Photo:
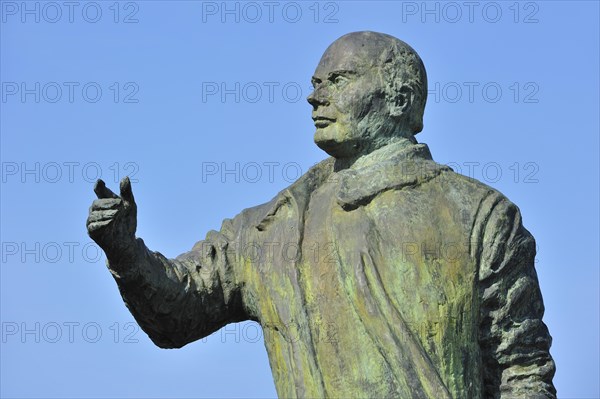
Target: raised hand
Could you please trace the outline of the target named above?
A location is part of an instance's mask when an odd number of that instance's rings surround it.
[[[137,223],[137,207],[135,203],[129,178],[125,177],[120,183],[120,196],[118,196],[109,189],[100,178],[93,188],[98,198],[92,204],[86,224],[89,236],[104,250],[109,260],[118,259],[133,253],[135,244],[135,234]]]

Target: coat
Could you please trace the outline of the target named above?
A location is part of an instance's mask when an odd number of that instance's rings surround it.
[[[519,209],[498,191],[473,179],[455,173],[448,167],[434,162],[426,145],[402,142],[378,149],[352,168],[336,171],[333,157],[320,162],[266,204],[247,209],[235,217],[224,221],[220,231],[211,231],[187,253],[171,260],[147,249],[140,238],[137,258],[126,267],[111,267],[127,307],[154,343],[163,348],[179,347],[206,336],[231,322],[253,320],[261,324],[277,392],[280,397],[516,398],[554,398],[554,363],[549,353],[551,338],[542,319],[544,308],[534,265],[535,241],[523,226]]]

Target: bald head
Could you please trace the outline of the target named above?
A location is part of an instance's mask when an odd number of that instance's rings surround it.
[[[318,67],[327,67],[336,64],[345,63],[356,68],[362,68],[368,66],[383,65],[389,55],[391,49],[401,46],[405,46],[409,48],[405,43],[389,35],[375,32],[366,31],[362,32],[352,32],[341,37],[332,43],[326,50],[321,59]]]
[[[327,48],[320,61],[317,70],[330,70],[341,67],[363,72],[371,68],[381,68],[385,83],[386,94],[389,100],[398,104],[403,101],[403,94],[410,90],[412,94],[412,102],[408,117],[409,126],[412,134],[419,133],[423,128],[423,116],[427,95],[427,80],[425,68],[421,59],[414,49],[404,42],[390,35],[369,31],[361,31],[346,34],[335,41]]]
[[[402,137],[414,140],[414,135],[422,130],[423,124],[422,119],[427,93],[426,76],[422,61],[413,49],[405,43],[389,35],[372,32],[355,32],[343,36],[328,47],[321,59],[312,79],[314,90],[307,99],[313,107],[312,117],[316,125],[315,143],[326,152],[336,158],[352,159],[370,152]]]

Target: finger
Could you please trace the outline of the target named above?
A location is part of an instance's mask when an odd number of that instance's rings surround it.
[[[133,204],[135,203],[134,197],[132,191],[131,183],[129,177],[126,177],[121,180],[120,185],[120,194],[122,199],[126,202]]]
[[[123,201],[119,198],[104,198],[102,199],[97,199],[92,202],[92,206],[90,207],[90,211],[101,210],[116,209],[120,207]]]
[[[101,228],[106,226],[111,223],[111,219],[107,221],[93,222],[88,224],[87,227],[87,228],[89,232],[93,232]]]
[[[88,224],[93,223],[91,222],[96,222],[113,219],[116,214],[117,214],[119,210],[114,209],[116,210],[106,210],[91,212],[87,220]]]
[[[98,179],[94,187],[94,191],[99,199],[106,198],[117,198],[119,197],[108,188],[106,186],[103,180],[102,179]]]

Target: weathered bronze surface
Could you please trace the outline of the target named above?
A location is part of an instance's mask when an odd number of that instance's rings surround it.
[[[535,240],[522,224],[519,209],[498,191],[434,162],[427,145],[417,143],[414,135],[421,131],[427,88],[425,69],[417,53],[402,41],[381,33],[357,32],[342,36],[326,50],[313,76],[314,92],[307,98],[313,109],[316,145],[331,155],[265,204],[248,209],[224,221],[220,231],[211,231],[188,252],[172,260],[150,250],[136,236],[136,207],[129,180],[123,179],[119,197],[98,181],[87,225],[90,236],[103,248],[126,305],[156,346],[177,348],[208,335],[231,322],[254,320],[261,324],[277,391],[280,397],[517,398],[556,398],[552,378],[556,367],[549,353],[551,338],[542,319],[544,308],[534,265]]]

